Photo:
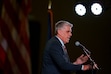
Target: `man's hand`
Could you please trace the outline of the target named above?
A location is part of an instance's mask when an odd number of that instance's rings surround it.
[[[75,62],[72,63],[78,65],[81,64],[82,64],[88,61],[88,56],[87,56],[83,54],[81,56],[77,58]],[[90,56],[90,55],[89,54],[89,56]]]

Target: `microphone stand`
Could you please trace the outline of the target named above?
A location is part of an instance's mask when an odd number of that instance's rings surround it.
[[[99,69],[95,62],[89,55],[90,53],[91,55],[91,52],[83,46],[82,45],[84,53],[87,55],[92,64],[92,74],[93,74],[93,65],[98,71]]]

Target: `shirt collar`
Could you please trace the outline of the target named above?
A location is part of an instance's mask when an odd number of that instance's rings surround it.
[[[64,45],[64,44],[62,40],[57,36],[56,36],[62,45],[63,47]]]

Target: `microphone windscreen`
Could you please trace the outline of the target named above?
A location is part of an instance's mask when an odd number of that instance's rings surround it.
[[[76,46],[79,46],[80,44],[79,40],[78,42],[77,40],[75,43]]]

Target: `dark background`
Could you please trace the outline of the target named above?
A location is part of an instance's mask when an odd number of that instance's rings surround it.
[[[74,24],[72,35],[73,33],[73,35],[71,39],[69,44],[67,44],[67,47],[71,61],[74,61],[77,57],[81,55],[83,51],[78,47],[75,46],[75,41],[77,41],[77,40],[83,44],[86,48],[92,52],[92,55],[91,55],[94,60],[98,65],[98,66],[102,69],[98,71],[97,74],[110,74],[111,72],[111,51],[111,0],[100,0],[103,6],[104,10],[101,16],[95,16],[90,12],[89,8],[90,4],[95,0],[52,0],[52,4],[53,18],[55,24],[58,20],[66,20]],[[40,74],[42,58],[42,55],[47,38],[48,14],[47,12],[48,8],[48,2],[50,1],[46,0],[42,1],[43,0],[32,0],[32,11],[30,14],[30,19],[33,20],[34,24],[31,30],[31,44],[33,48],[32,51],[32,64],[33,74]],[[75,14],[75,13],[73,9],[75,4],[80,1],[86,3],[88,9],[87,9],[88,11],[85,16],[81,17]],[[33,31],[33,35],[32,33]]]
[[[54,24],[59,20],[66,20],[74,24],[72,35],[73,34],[69,44],[67,44],[67,48],[69,53],[70,58],[72,62],[76,60],[75,59],[83,53],[82,49],[79,49],[81,48],[75,46],[75,41],[78,41],[82,43],[86,48],[92,52],[92,54],[91,56],[101,69],[101,70],[98,71],[97,74],[111,74],[111,69],[110,71],[111,65],[111,38],[110,40],[111,36],[111,0],[94,0],[96,1],[100,1],[103,6],[104,9],[102,14],[99,16],[94,16],[90,11],[90,4],[95,1],[93,0],[51,0],[52,2],[53,19]],[[29,21],[30,37],[31,52],[32,70],[32,74],[40,74],[41,69],[42,57],[42,56],[44,49],[45,44],[47,40],[48,19],[48,12],[47,14],[49,0],[39,1],[41,0],[31,0],[32,10],[29,17]],[[85,3],[87,10],[88,10],[85,16],[81,17],[76,14],[74,10],[74,5],[78,2],[80,2]],[[0,0],[0,10],[2,6],[1,7],[2,0]]]

